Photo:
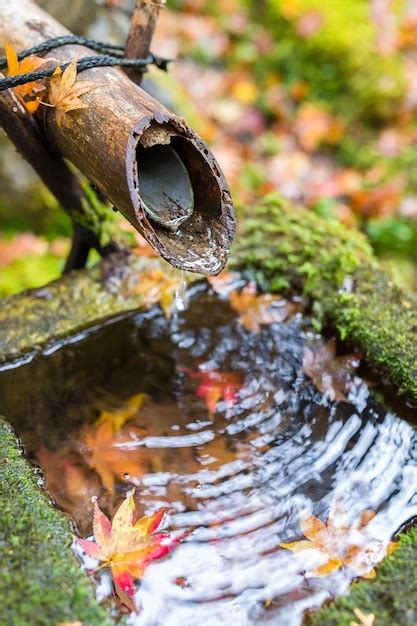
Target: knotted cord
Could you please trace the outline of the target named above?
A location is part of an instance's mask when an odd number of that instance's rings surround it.
[[[172,60],[149,53],[146,57],[133,59],[125,57],[123,46],[98,41],[80,36],[69,35],[49,39],[42,43],[18,53],[19,61],[32,55],[40,55],[62,46],[69,45],[84,45],[102,54],[84,57],[77,61],[77,72],[97,67],[115,66],[135,68],[145,71],[149,65],[154,65],[163,71],[167,71],[168,65]],[[51,77],[58,66],[34,71],[29,73],[21,74],[0,79],[0,92],[9,89],[32,82]],[[0,59],[0,71],[7,69],[7,57],[3,55]],[[63,72],[71,62],[59,66]]]

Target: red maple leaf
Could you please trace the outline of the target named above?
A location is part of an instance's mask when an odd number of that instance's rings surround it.
[[[237,399],[237,395],[242,386],[241,376],[233,372],[220,372],[217,370],[208,370],[204,371],[189,372],[190,377],[199,378],[201,382],[195,393],[196,396],[204,398],[205,403],[210,414],[215,412],[218,402],[223,398],[229,406],[233,406]]]
[[[165,556],[187,536],[187,532],[175,537],[166,532],[158,532],[167,509],[162,509],[150,516],[146,516],[135,521],[137,517],[133,494],[123,501],[116,512],[111,523],[95,502],[93,526],[94,541],[77,538],[85,553],[102,562],[102,567],[109,567],[113,577],[116,591],[122,601],[131,608],[135,608],[131,600],[135,591],[134,581],[141,578],[146,567],[150,563]]]

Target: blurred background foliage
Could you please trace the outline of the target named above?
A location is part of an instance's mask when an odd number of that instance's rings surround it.
[[[375,250],[402,283],[417,290],[417,3],[410,0],[220,0],[168,0],[168,9],[162,14],[153,46],[154,51],[180,60],[165,75],[152,68],[144,86],[184,116],[211,146],[229,181],[237,205],[251,205],[260,195],[274,190],[328,219],[337,219],[366,232]],[[58,275],[68,246],[69,220],[2,137],[0,160],[0,296],[42,283]],[[124,42],[133,0],[79,0],[70,4],[62,0],[38,0],[41,4],[74,30],[101,39]]]

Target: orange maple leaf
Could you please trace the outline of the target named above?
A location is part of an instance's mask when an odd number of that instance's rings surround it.
[[[211,286],[214,291],[221,296],[228,296],[233,290],[233,284],[239,277],[238,273],[231,272],[224,270],[219,275],[207,277],[207,280]]]
[[[248,330],[255,333],[259,333],[261,326],[283,321],[288,318],[294,308],[291,304],[277,296],[269,294],[257,295],[257,288],[255,282],[250,282],[239,292],[236,291],[232,292],[229,298],[231,306],[239,315],[239,323]]]
[[[164,312],[165,316],[169,319],[172,313],[175,296],[176,291],[180,284],[180,279],[172,276],[160,270],[151,270],[141,274],[137,283],[130,286],[127,295],[134,295],[142,297],[144,307],[150,307],[159,303]]]
[[[241,375],[231,372],[220,372],[216,370],[207,370],[205,371],[187,372],[191,378],[199,378],[201,382],[196,391],[196,396],[204,398],[205,403],[210,414],[215,412],[218,403],[222,398],[227,402],[230,407],[234,405],[237,399],[237,394],[242,386]]]
[[[332,115],[321,105],[310,102],[306,102],[299,107],[296,120],[294,126],[294,131],[302,148],[307,152],[315,151],[322,143],[335,145],[343,137],[344,127],[341,121]]]
[[[324,564],[317,567],[311,572],[307,572],[306,576],[324,577],[345,566],[362,578],[374,578],[376,574],[374,567],[385,556],[393,551],[396,546],[396,542],[389,542],[385,547],[371,536],[367,527],[376,514],[371,510],[364,510],[354,524],[350,528],[345,519],[345,513],[341,507],[337,505],[330,511],[326,524],[313,515],[299,521],[306,540],[279,544],[284,548],[297,553],[306,550],[316,550],[327,559]]]
[[[124,500],[117,510],[111,523],[95,502],[95,506],[93,523],[94,541],[78,538],[77,540],[87,554],[102,562],[102,567],[110,567],[117,593],[123,602],[134,596],[134,582],[142,577],[144,570],[149,563],[165,556],[190,533],[186,532],[173,538],[168,532],[158,532],[167,509],[162,509],[151,516],[146,516],[137,520],[137,514],[133,494]]]
[[[7,76],[13,76],[30,73],[38,69],[48,61],[35,56],[29,56],[19,62],[17,53],[11,43],[6,42],[5,47],[6,58],[8,68],[6,72]],[[44,81],[33,81],[19,86],[12,89],[28,112],[33,113],[37,110],[45,94],[45,85]]]
[[[81,96],[102,85],[101,83],[90,82],[86,81],[77,81],[77,58],[74,58],[63,73],[60,67],[57,67],[50,80],[48,98],[49,102],[44,104],[55,108],[56,123],[59,127],[71,125],[67,115],[70,111],[82,109],[87,109],[88,105],[80,100]]]
[[[114,426],[109,419],[97,425],[85,425],[81,430],[81,437],[82,445],[81,452],[89,466],[97,472],[103,484],[109,491],[113,491],[115,480],[128,480],[132,478],[138,478],[143,474],[144,468],[143,458],[137,449],[131,447],[137,438],[143,435],[139,428],[127,427],[115,433]]]

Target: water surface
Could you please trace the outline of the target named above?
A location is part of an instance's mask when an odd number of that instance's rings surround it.
[[[302,369],[306,347],[324,344],[326,340],[313,334],[307,320],[297,313],[285,321],[262,326],[259,333],[247,331],[227,300],[202,283],[190,289],[188,307],[168,321],[158,308],[102,328],[80,340],[39,356],[27,365],[0,373],[0,409],[15,426],[31,459],[44,467],[46,486],[59,506],[70,513],[80,534],[91,534],[91,498],[96,495],[109,516],[134,485],[137,505],[143,515],[168,505],[171,512],[168,521],[170,530],[190,529],[194,532],[168,558],[148,566],[135,598],[142,610],[129,618],[130,625],[197,626],[276,624],[298,626],[305,611],[346,590],[355,573],[345,566],[323,579],[305,574],[320,565],[315,554],[308,550],[295,554],[279,546],[303,538],[299,520],[313,514],[325,522],[334,506],[345,509],[348,525],[353,524],[363,510],[371,509],[377,513],[367,529],[371,560],[417,513],[416,435],[405,409],[394,412],[377,400],[381,396],[357,372],[349,372],[344,399],[337,401],[320,391]],[[85,432],[96,432],[95,422],[104,412],[125,411],[130,399],[144,392],[148,397],[110,443],[104,443],[100,459],[109,459],[110,474],[93,466]],[[110,590],[108,577],[100,573],[99,595],[103,596]],[[219,381],[223,396],[217,402],[212,390]]]

